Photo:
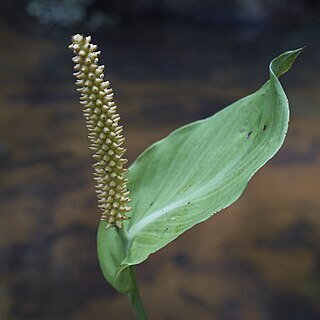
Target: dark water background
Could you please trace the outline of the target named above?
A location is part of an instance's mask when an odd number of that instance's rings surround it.
[[[133,9],[122,4],[104,8],[99,1],[88,1],[87,14],[90,18],[93,12],[103,12],[105,16],[88,24],[84,18],[66,23],[45,20],[31,12],[28,1],[3,1],[0,28],[0,269],[0,319],[16,320],[35,319],[135,319],[125,297],[118,294],[103,280],[97,261],[95,239],[99,213],[93,186],[91,160],[83,118],[72,76],[71,52],[67,48],[71,35],[76,32],[90,32],[102,52],[101,61],[107,65],[106,74],[113,86],[125,129],[127,153],[130,163],[149,145],[183,124],[209,116],[236,100],[258,89],[268,77],[268,64],[272,58],[286,50],[308,46],[282,81],[291,104],[291,123],[285,144],[277,156],[258,172],[239,201],[212,219],[195,227],[137,268],[142,296],[151,319],[160,320],[187,319],[242,320],[320,320],[320,126],[320,67],[320,43],[319,6],[310,6],[313,2],[292,1],[287,10],[255,11],[248,16],[238,14],[235,8],[219,3],[217,14],[209,7],[198,5],[192,10],[180,2],[180,7],[152,6],[152,0]]]

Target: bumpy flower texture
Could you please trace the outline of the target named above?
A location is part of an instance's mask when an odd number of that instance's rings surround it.
[[[97,161],[93,166],[95,170],[94,174],[96,182],[96,192],[98,197],[99,207],[102,209],[101,220],[107,222],[106,229],[112,227],[121,228],[124,220],[128,219],[127,212],[131,210],[128,204],[130,200],[127,188],[127,180],[125,176],[127,169],[123,168],[127,161],[123,157],[125,150],[122,146],[124,139],[122,135],[122,126],[119,126],[120,115],[117,112],[117,107],[114,101],[113,92],[108,81],[104,81],[104,65],[98,65],[98,59],[100,52],[96,51],[97,46],[90,43],[92,38],[77,34],[72,37],[72,43],[70,46],[76,56],[73,58],[75,73],[77,89],[81,94],[80,101],[84,108],[83,110],[91,142],[90,149],[94,151],[93,158]]]

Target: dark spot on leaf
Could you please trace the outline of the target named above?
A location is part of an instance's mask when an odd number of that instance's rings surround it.
[[[252,131],[250,131],[249,133],[248,131],[247,138],[249,138],[252,133]]]
[[[149,206],[151,207],[152,206],[154,202],[151,202]]]
[[[168,231],[168,227],[166,227],[165,230],[165,232]]]
[[[265,131],[267,127],[266,124],[263,126],[263,131]]]
[[[191,202],[187,202],[188,206],[190,203]]]

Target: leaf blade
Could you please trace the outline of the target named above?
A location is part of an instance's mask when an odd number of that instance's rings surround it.
[[[301,49],[284,53],[270,63],[270,79],[256,92],[232,104],[215,115],[180,128],[142,153],[129,169],[129,187],[132,199],[132,218],[126,225],[122,238],[124,242],[122,261],[118,267],[119,272],[114,276],[113,284],[123,276],[125,268],[142,262],[152,253],[160,249],[196,224],[205,220],[237,200],[256,171],[264,165],[280,148],[284,140],[288,127],[289,111],[287,98],[277,77],[288,71]]]

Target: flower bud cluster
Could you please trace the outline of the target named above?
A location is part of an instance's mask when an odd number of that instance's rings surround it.
[[[96,192],[98,197],[99,207],[102,209],[101,220],[108,222],[106,228],[114,227],[118,228],[122,227],[123,220],[128,219],[127,212],[131,210],[128,204],[130,200],[125,175],[127,171],[124,167],[127,161],[123,156],[126,150],[122,147],[124,140],[122,133],[123,128],[119,124],[120,117],[117,111],[117,107],[114,101],[113,92],[108,81],[104,81],[104,65],[98,65],[98,59],[100,52],[96,51],[97,46],[90,43],[92,37],[86,37],[78,34],[72,37],[72,43],[70,46],[76,56],[73,58],[75,73],[77,89],[81,94],[80,103],[82,104],[91,143],[90,148],[94,153],[93,158],[97,161],[93,166],[95,170],[94,175],[96,182]]]

